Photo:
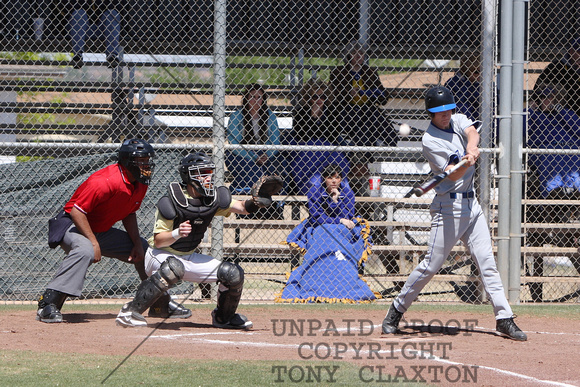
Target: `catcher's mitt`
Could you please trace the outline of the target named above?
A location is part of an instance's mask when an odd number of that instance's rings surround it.
[[[276,175],[271,175],[269,176],[262,176],[253,186],[251,190],[252,200],[258,207],[262,208],[270,206],[272,204],[272,200],[271,196],[278,194],[282,190],[283,186],[283,182],[282,178]]]

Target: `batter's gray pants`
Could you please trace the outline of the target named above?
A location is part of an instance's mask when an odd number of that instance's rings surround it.
[[[78,297],[81,295],[85,278],[88,268],[94,260],[94,250],[92,245],[88,238],[79,233],[73,224],[66,232],[60,245],[67,255],[58,268],[53,278],[47,285],[47,289],[52,289],[69,295]],[[134,245],[128,234],[124,231],[114,228],[112,228],[105,232],[95,234],[101,249],[102,256],[114,258],[118,259],[124,262],[128,262],[128,258]],[[144,267],[144,261],[142,261],[134,264],[141,280],[147,279]],[[146,239],[140,238],[143,245],[144,252],[146,252],[148,247]]]
[[[504,290],[495,261],[492,248],[492,243],[488,226],[481,208],[476,198],[462,198],[452,199],[447,195],[436,196],[431,205],[430,212],[432,217],[429,248],[424,259],[411,273],[400,293],[393,302],[398,311],[404,313],[431,279],[440,269],[456,243],[461,240],[470,252],[479,270],[484,288],[490,299],[496,319],[508,318],[512,317],[513,313],[505,295]]]

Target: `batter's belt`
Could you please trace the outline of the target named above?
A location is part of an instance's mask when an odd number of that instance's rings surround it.
[[[474,191],[470,191],[466,192],[453,192],[449,193],[449,197],[452,199],[462,198],[465,199],[470,198],[474,198]]]

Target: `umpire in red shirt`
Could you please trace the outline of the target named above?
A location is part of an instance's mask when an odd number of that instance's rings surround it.
[[[140,207],[148,188],[154,167],[153,159],[155,154],[153,147],[142,139],[131,139],[123,142],[118,152],[118,163],[106,167],[94,173],[78,187],[72,197],[57,216],[49,221],[49,246],[53,248],[59,245],[67,254],[38,302],[37,320],[48,323],[62,322],[61,308],[68,296],[77,297],[81,295],[86,274],[91,263],[100,261],[103,255],[134,264],[141,280],[147,279],[143,261],[148,244],[146,240],[140,236],[137,223],[136,212]],[[118,221],[122,221],[126,232],[112,227]]]

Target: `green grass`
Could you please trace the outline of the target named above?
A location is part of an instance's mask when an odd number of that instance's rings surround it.
[[[34,385],[57,386],[92,386],[101,385],[124,386],[144,385],[151,386],[219,386],[226,385],[259,386],[274,385],[278,386],[291,385],[343,386],[369,385],[360,379],[359,374],[361,366],[344,362],[280,361],[217,361],[157,358],[141,356],[133,356],[121,365],[124,358],[120,356],[113,356],[55,353],[46,354],[27,351],[13,351],[1,350],[0,355],[0,384],[8,386],[30,386]],[[388,384],[411,386],[426,386],[425,383],[410,384],[401,382]],[[363,374],[365,379],[379,378],[368,371]],[[183,351],[192,351],[196,348],[183,347]]]
[[[283,308],[287,311],[298,310],[302,311],[306,310],[319,315],[324,311],[341,310],[355,310],[363,316],[365,310],[387,310],[391,303],[345,304],[329,304],[325,303],[313,304],[249,304],[242,301],[240,307],[249,313],[254,309],[276,309]],[[512,305],[512,310],[519,316],[568,318],[574,320],[580,320],[580,304],[564,303],[566,304],[526,305]],[[489,314],[493,315],[492,305],[479,305],[415,302],[409,311],[439,312],[444,311],[450,314],[471,313]],[[112,304],[77,304],[66,302],[66,311],[72,312],[87,311],[111,311]],[[36,303],[24,305],[0,304],[0,313],[18,310],[36,310]],[[194,310],[211,310],[216,306],[212,303],[186,303],[187,307]],[[105,302],[103,299],[98,302]]]
[[[16,162],[26,162],[44,160],[51,159],[54,157],[38,156],[16,156]]]

